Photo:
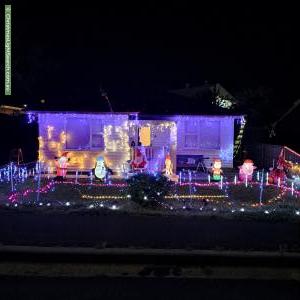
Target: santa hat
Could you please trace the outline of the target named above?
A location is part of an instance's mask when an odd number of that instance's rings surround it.
[[[247,159],[243,162],[246,163],[252,163],[253,165],[253,160],[249,159]]]

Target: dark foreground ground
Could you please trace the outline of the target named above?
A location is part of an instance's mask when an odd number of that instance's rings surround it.
[[[213,280],[183,279],[141,278],[137,279],[127,278],[90,278],[80,279],[26,278],[10,277],[12,278],[0,278],[1,299],[62,299],[66,300],[70,299],[74,300],[79,299],[189,299],[228,299],[232,300],[249,299],[299,299],[300,295],[300,287],[299,282],[279,281],[233,280]]]
[[[242,219],[227,219],[212,217],[199,217],[130,215],[117,212],[106,213],[97,211],[85,213],[55,213],[30,212],[14,211],[1,211],[0,216],[0,243],[14,245],[33,245],[46,246],[50,245],[67,246],[86,246],[102,248],[110,247],[159,248],[203,249],[268,250],[285,250],[300,251],[300,222],[274,221],[271,216],[266,216],[265,220],[248,220],[246,216]]]
[[[0,226],[0,299],[117,299],[270,299],[300,299],[300,261],[297,254],[285,255],[281,256],[279,250],[300,251],[300,222],[276,221],[266,215],[266,220],[227,219],[212,217],[150,216],[98,212],[80,213],[53,213],[14,211],[1,211]],[[230,250],[243,250],[247,254],[248,250],[275,251],[280,256],[267,257],[267,252],[259,257],[231,256],[192,255],[190,249],[205,249]],[[72,251],[72,246],[100,248],[96,251],[109,251],[104,255],[93,255],[85,253],[69,254],[55,254],[52,246],[65,246]],[[122,252],[118,255],[111,253],[109,247],[118,247],[128,249],[137,248],[144,252],[144,248],[166,248],[167,255],[126,254]],[[50,246],[47,253],[38,254],[28,251],[10,251],[5,245],[21,245]],[[181,256],[175,256],[172,248],[189,250]]]

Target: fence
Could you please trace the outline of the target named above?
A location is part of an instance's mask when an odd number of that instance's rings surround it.
[[[283,145],[261,144],[257,144],[251,147],[248,147],[248,157],[246,158],[250,158],[253,159],[256,165],[260,168],[264,168],[266,169],[271,167],[276,166],[277,161],[281,151],[284,147],[284,156],[286,160],[291,161],[295,163],[297,162],[300,163],[300,158],[298,153],[287,147],[282,146]]]

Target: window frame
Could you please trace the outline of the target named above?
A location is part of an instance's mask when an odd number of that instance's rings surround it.
[[[194,130],[187,129],[187,125],[190,121],[185,120],[184,123],[184,131],[183,144],[183,148],[189,150],[220,150],[221,148],[221,120],[197,119],[199,120],[194,120],[191,122],[197,122],[196,129]],[[203,147],[203,143],[201,143],[201,134],[203,126],[202,127],[200,123],[204,121],[213,122],[218,122],[218,136],[219,142],[217,147]],[[186,137],[188,136],[193,136],[197,138],[196,145],[197,146],[187,146],[186,143]]]
[[[68,146],[68,141],[66,138],[65,149],[65,150],[76,151],[94,151],[103,150],[105,149],[104,132],[104,125],[102,119],[89,119],[77,117],[67,117],[65,120],[65,129],[66,135],[68,138],[68,133],[67,126],[68,120],[73,119],[74,119],[77,121],[82,120],[86,120],[89,128],[89,140],[88,147],[83,149],[71,147]],[[98,121],[101,127],[101,131],[100,135],[102,136],[102,145],[99,147],[97,147],[93,146],[93,139],[92,137],[94,133],[93,132],[93,121]]]

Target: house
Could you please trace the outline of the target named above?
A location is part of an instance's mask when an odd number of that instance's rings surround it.
[[[103,155],[106,163],[118,176],[122,176],[128,171],[128,163],[132,158],[132,151],[135,145],[141,144],[144,148],[147,157],[149,170],[160,171],[164,168],[165,155],[170,154],[173,163],[174,173],[184,157],[187,159],[186,163],[194,164],[199,158],[205,158],[205,166],[210,166],[211,161],[216,158],[221,158],[224,167],[233,167],[234,135],[235,124],[243,120],[243,116],[215,115],[141,115],[137,113],[108,113],[56,112],[32,111],[27,113],[30,120],[37,118],[39,130],[39,160],[51,168],[55,167],[55,157],[59,157],[63,152],[68,152],[70,157],[69,168],[75,170],[90,170],[94,168],[96,159],[99,155]]]

